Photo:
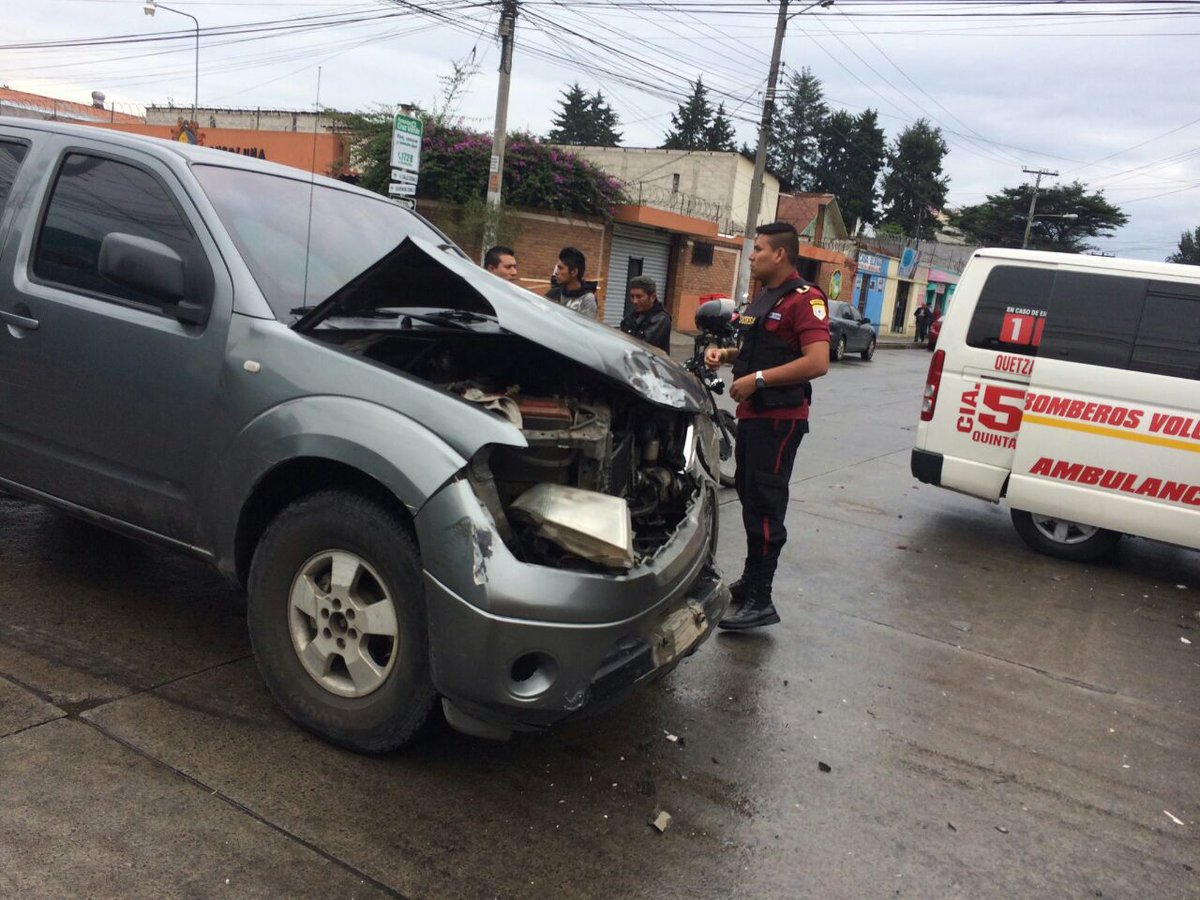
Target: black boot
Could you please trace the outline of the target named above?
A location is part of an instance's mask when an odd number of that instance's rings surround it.
[[[742,631],[779,623],[780,618],[771,600],[771,585],[759,583],[748,587],[745,599],[741,606],[718,622],[718,627],[728,631]]]
[[[745,574],[729,586],[731,597],[729,607],[731,611],[740,608],[746,601],[748,597],[750,589],[750,579]]]
[[[744,563],[742,575],[729,586],[731,595],[730,610],[735,610],[744,605],[748,598],[752,587],[756,579],[756,568],[754,558],[747,558]]]

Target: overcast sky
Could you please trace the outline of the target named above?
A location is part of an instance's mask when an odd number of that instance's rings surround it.
[[[969,204],[1026,179],[1022,167],[1056,170],[1060,181],[1081,180],[1127,212],[1131,222],[1102,248],[1126,256],[1160,260],[1175,249],[1181,232],[1200,226],[1200,52],[1200,3],[999,3],[994,0],[928,0],[921,2],[841,0],[830,9],[812,9],[792,18],[782,54],[786,67],[810,67],[821,80],[831,106],[855,111],[875,107],[889,138],[922,115],[943,129],[949,146],[950,206]],[[470,81],[457,111],[474,127],[490,131],[495,108],[498,4],[472,0],[341,0],[176,0],[170,6],[196,16],[205,32],[225,26],[228,33],[203,34],[200,55],[200,106],[312,109],[316,102],[319,66],[321,106],[358,110],[398,102],[435,103],[453,61],[474,58],[481,70]],[[521,0],[511,94],[509,128],[546,133],[561,90],[573,81],[607,96],[620,116],[625,146],[658,146],[688,82],[699,75],[734,114],[739,142],[754,143],[777,6],[751,0]],[[0,81],[14,88],[86,102],[94,89],[132,113],[149,104],[192,103],[194,41],[191,20],[161,9],[154,18],[144,16],[141,0],[0,0]],[[97,47],[80,44],[117,37],[129,39]],[[74,46],[17,47],[51,41]]]

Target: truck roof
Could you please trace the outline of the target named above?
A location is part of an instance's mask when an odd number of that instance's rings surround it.
[[[0,116],[0,126],[78,137],[93,143],[98,142],[120,147],[173,155],[191,163],[201,163],[249,170],[307,181],[311,179],[318,183],[350,190],[361,190],[345,182],[319,175],[314,175],[306,170],[212,148],[138,134],[100,126],[71,124],[55,121],[6,116]]]

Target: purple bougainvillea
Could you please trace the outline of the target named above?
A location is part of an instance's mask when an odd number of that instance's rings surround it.
[[[504,195],[506,204],[569,213],[608,216],[614,206],[625,201],[620,181],[573,154],[549,147],[530,135],[515,135],[506,143],[504,171]],[[491,136],[457,127],[438,129],[427,126],[423,141],[418,197],[459,204],[486,193],[492,142]]]

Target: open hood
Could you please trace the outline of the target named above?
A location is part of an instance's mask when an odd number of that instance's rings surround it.
[[[706,396],[698,380],[669,357],[613,329],[590,320],[490,274],[460,256],[424,239],[410,237],[293,324],[292,328],[305,334],[332,317],[368,317],[380,309],[451,310],[494,317],[502,329],[538,344],[621,383],[655,405],[697,412],[706,410]]]

